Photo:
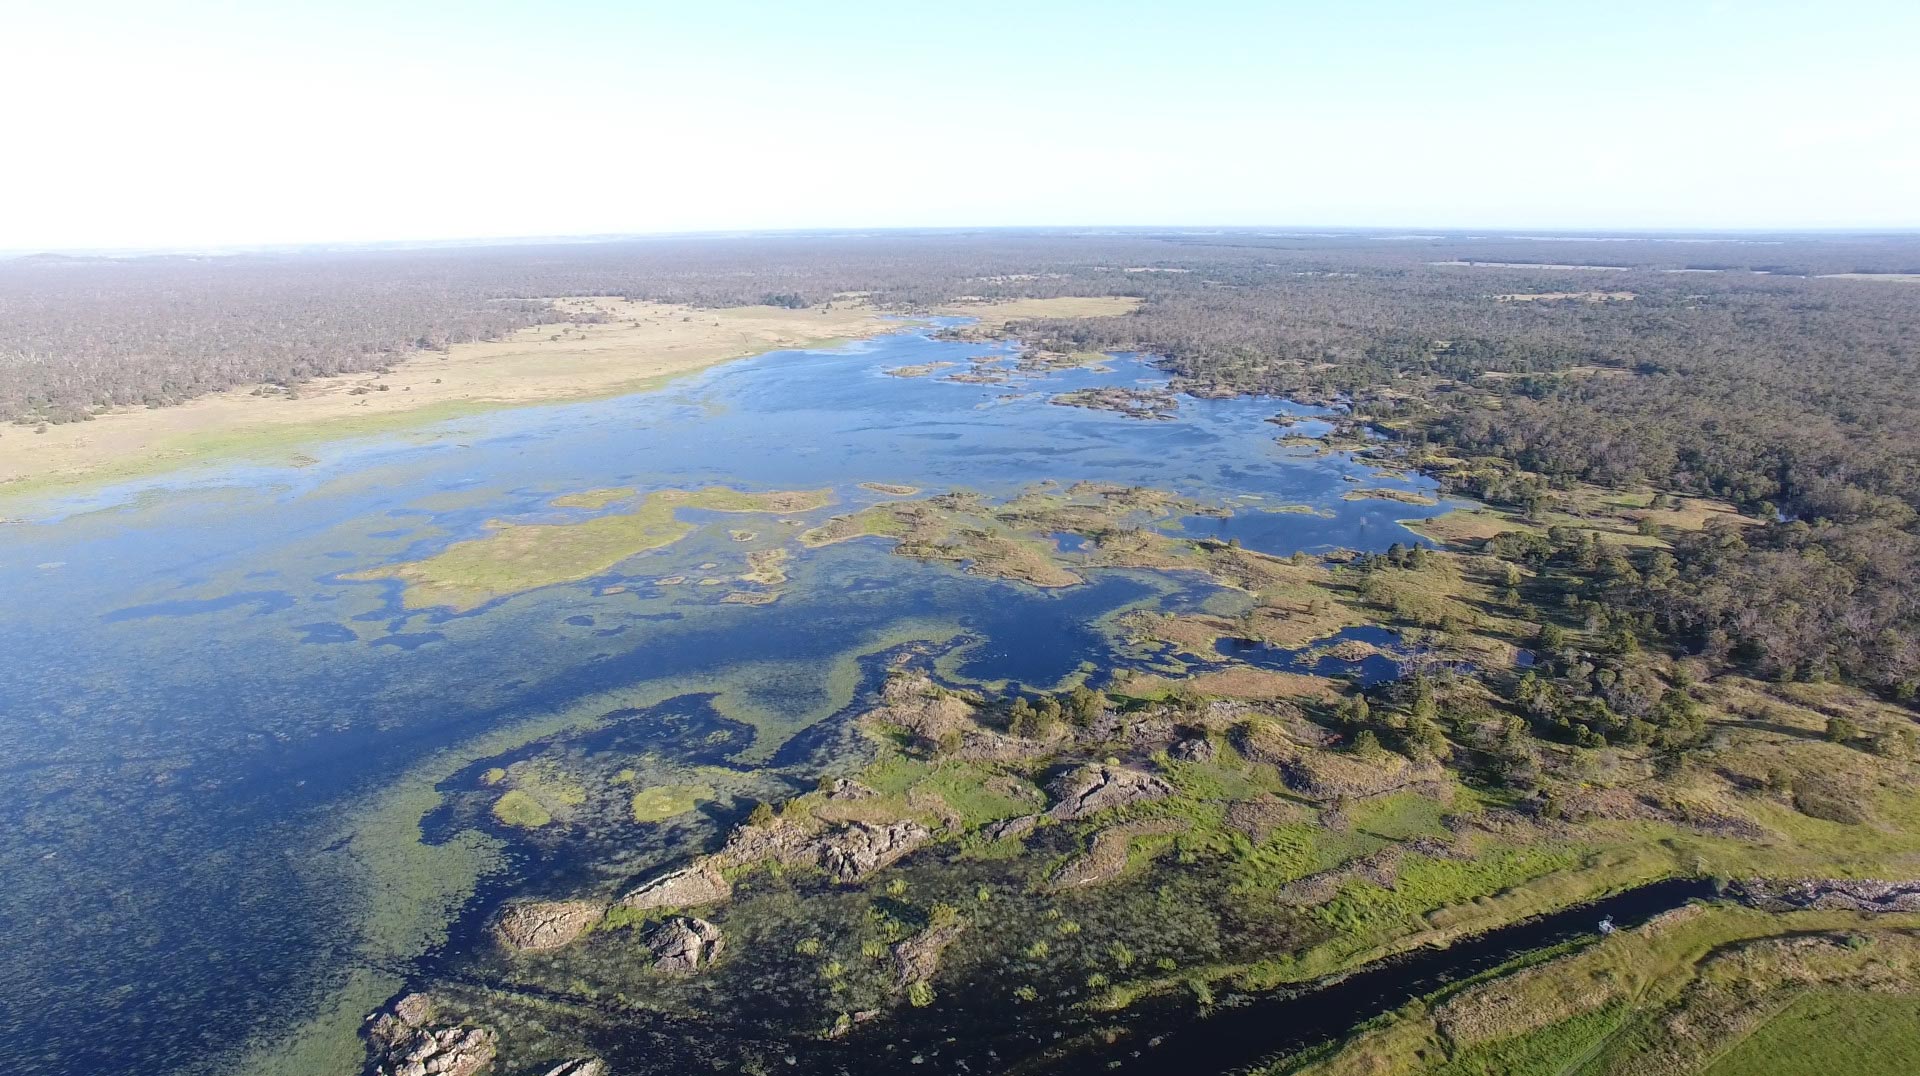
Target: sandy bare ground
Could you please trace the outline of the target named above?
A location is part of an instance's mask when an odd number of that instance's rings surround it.
[[[938,314],[977,317],[983,329],[1001,330],[1011,321],[1036,318],[1078,318],[1116,316],[1131,313],[1143,303],[1140,298],[1121,296],[1069,296],[1052,298],[1005,300],[975,300],[959,299],[935,309]]]
[[[902,327],[871,309],[854,306],[795,310],[761,306],[709,310],[600,297],[556,301],[561,314],[604,317],[604,323],[566,322],[528,327],[500,341],[455,345],[446,354],[425,352],[401,362],[386,374],[354,374],[301,384],[292,398],[276,391],[263,396],[246,389],[205,396],[176,407],[130,409],[33,433],[28,427],[0,427],[0,496],[80,482],[154,473],[209,457],[292,455],[300,443],[402,428],[491,407],[616,395],[737,358],[769,351],[874,335]]]

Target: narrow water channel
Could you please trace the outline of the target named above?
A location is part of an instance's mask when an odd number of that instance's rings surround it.
[[[1134,1023],[1127,1038],[1111,1046],[1019,1070],[1056,1076],[1117,1072],[1146,1076],[1198,1076],[1242,1071],[1343,1035],[1357,1025],[1452,983],[1495,968],[1527,953],[1596,933],[1603,919],[1620,928],[1636,926],[1661,913],[1714,894],[1708,879],[1682,878],[1656,882],[1577,907],[1494,930],[1444,947],[1419,950],[1314,989],[1267,995],[1239,1005],[1219,1005],[1206,1017],[1198,1017],[1189,1005],[1167,1005]]]

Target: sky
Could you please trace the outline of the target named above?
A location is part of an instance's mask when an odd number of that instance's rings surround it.
[[[202,248],[234,245],[803,228],[1152,225],[1560,229],[1784,229],[1920,227],[1920,3],[1913,2],[1340,0],[848,2],[407,0],[251,3],[0,0],[0,250]]]

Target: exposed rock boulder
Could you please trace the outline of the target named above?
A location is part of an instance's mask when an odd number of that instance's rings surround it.
[[[964,735],[979,728],[975,715],[976,707],[966,699],[940,688],[922,674],[908,673],[891,677],[881,690],[881,706],[861,717],[863,722],[903,730],[923,744],[936,744],[951,736]]]
[[[1136,837],[1177,833],[1188,828],[1187,822],[1176,819],[1153,819],[1117,825],[1104,830],[1096,835],[1088,852],[1063,865],[1050,882],[1052,889],[1067,889],[1099,884],[1119,876],[1126,868],[1131,841]]]
[[[726,900],[731,896],[731,886],[710,860],[701,860],[664,871],[643,882],[620,900],[620,906],[641,910],[665,907],[691,908]]]
[[[585,1058],[565,1061],[547,1071],[544,1076],[606,1076],[607,1070],[605,1062],[596,1058]]]
[[[1830,879],[1826,880],[1775,881],[1757,879],[1736,883],[1729,892],[1742,903],[1769,911],[1788,911],[1801,909],[1842,910],[1871,913],[1920,911],[1920,880],[1896,881],[1861,881]]]
[[[1033,830],[1039,821],[1039,815],[1026,815],[994,822],[981,827],[979,832],[988,840],[998,840],[1016,838],[1023,838]]]
[[[505,946],[521,951],[539,951],[559,948],[576,939],[604,915],[607,906],[600,902],[577,900],[573,901],[529,901],[512,903],[503,908],[494,923],[494,933]]]
[[[430,1023],[436,1011],[436,1006],[431,996],[423,992],[414,992],[401,997],[392,1007],[393,1015],[410,1027],[423,1027]]]
[[[965,922],[956,921],[929,927],[910,938],[894,944],[890,951],[895,969],[897,986],[903,989],[913,983],[929,981],[937,971],[943,951],[964,932]]]
[[[1196,763],[1212,762],[1217,757],[1217,749],[1211,740],[1204,736],[1193,736],[1175,743],[1169,750],[1169,757],[1177,760]]]
[[[647,935],[645,943],[655,957],[654,966],[657,970],[672,973],[690,973],[713,962],[723,950],[724,940],[718,927],[704,920],[690,917],[676,917],[666,921]]]
[[[911,819],[877,825],[855,822],[819,839],[816,862],[827,873],[842,882],[856,881],[894,862],[930,839],[933,834],[923,825]]]
[[[876,798],[880,793],[850,778],[841,777],[834,780],[826,790],[826,798],[833,801],[855,801]]]
[[[422,994],[409,994],[395,1003],[389,1012],[378,1014],[368,1023],[367,1034],[375,1076],[474,1076],[491,1064],[497,1051],[497,1038],[491,1030],[483,1028],[429,1026],[435,1007],[430,998]]]
[[[790,863],[806,861],[813,842],[813,831],[783,817],[767,823],[741,825],[734,830],[721,850],[708,857],[707,861],[718,867],[736,867],[767,860]]]
[[[1174,792],[1173,787],[1161,778],[1137,769],[1101,764],[1089,764],[1063,774],[1047,787],[1056,803],[1047,813],[1058,821],[1074,820],[1103,810],[1166,797]]]

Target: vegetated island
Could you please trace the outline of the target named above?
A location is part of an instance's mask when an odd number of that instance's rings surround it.
[[[401,603],[408,609],[442,606],[465,612],[498,598],[542,587],[591,578],[642,552],[668,546],[694,532],[696,525],[676,517],[677,508],[739,513],[782,514],[817,509],[831,503],[831,491],[745,493],[719,486],[701,490],[659,490],[645,496],[631,509],[580,522],[523,524],[491,522],[484,536],[457,542],[431,557],[344,575],[350,581],[397,580],[405,584]],[[758,559],[745,581],[772,584],[785,580],[778,559]],[[602,507],[607,495],[632,491],[595,491],[590,494],[563,496],[550,502],[557,506]]]

